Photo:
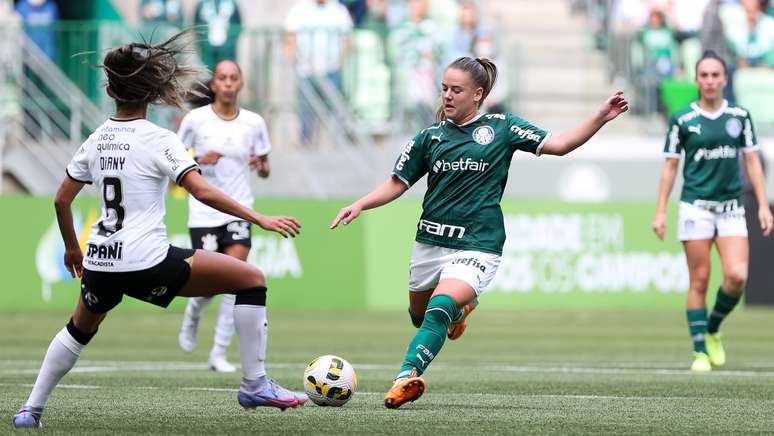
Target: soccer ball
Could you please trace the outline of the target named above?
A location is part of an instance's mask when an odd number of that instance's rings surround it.
[[[311,401],[320,406],[331,406],[338,407],[344,405],[353,395],[357,387],[357,375],[351,364],[342,358],[332,355],[325,355],[312,360],[305,370],[303,383],[305,391]]]

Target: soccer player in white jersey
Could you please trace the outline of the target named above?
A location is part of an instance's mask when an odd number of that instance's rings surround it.
[[[466,318],[497,272],[505,237],[503,215],[500,206],[511,160],[516,150],[534,154],[565,155],[585,143],[604,125],[629,109],[622,91],[616,92],[606,100],[598,112],[576,127],[560,135],[553,135],[512,114],[484,114],[480,108],[496,81],[497,67],[488,59],[463,57],[451,62],[444,74],[442,84],[442,105],[438,111],[438,123],[418,133],[398,157],[391,177],[369,194],[341,210],[330,226],[351,223],[362,211],[378,207],[396,199],[426,174],[429,185],[423,203],[423,212],[418,225],[409,274],[409,312],[413,324],[418,330],[407,350],[402,366],[384,400],[385,408],[396,408],[407,402],[417,400],[424,393],[425,383],[421,376],[441,349],[446,338],[456,339],[464,332]]]
[[[694,349],[692,371],[704,372],[725,364],[726,358],[719,331],[720,324],[741,299],[748,273],[748,235],[738,162],[741,150],[758,205],[758,217],[763,234],[768,237],[772,229],[773,218],[769,208],[755,133],[749,111],[723,100],[723,91],[727,82],[726,63],[712,51],[707,51],[696,65],[696,80],[699,90],[699,100],[674,115],[671,120],[664,151],[666,159],[661,177],[656,212],[652,226],[658,238],[663,239],[667,228],[666,209],[681,157],[685,154],[684,181],[679,207],[677,233],[684,246],[689,273],[689,285],[686,304],[686,314]],[[706,307],[706,298],[711,262],[710,252],[714,242],[722,261],[723,281],[717,292],[714,306],[708,317]]]
[[[177,64],[175,58],[184,48],[179,34],[158,45],[134,43],[107,52],[102,65],[108,78],[107,92],[116,102],[116,113],[93,133],[78,150],[69,164],[55,200],[57,218],[65,245],[64,263],[70,274],[81,279],[81,292],[72,318],[50,343],[30,396],[13,419],[13,428],[37,428],[47,401],[61,378],[69,372],[107,314],[126,295],[166,308],[176,296],[199,297],[222,293],[235,293],[234,319],[239,344],[243,377],[237,396],[238,403],[245,408],[261,406],[292,408],[304,403],[308,397],[287,390],[266,377],[264,366],[266,339],[266,289],[264,275],[259,269],[231,256],[204,250],[180,249],[169,244],[164,223],[166,189],[171,178],[203,203],[287,237],[298,234],[300,224],[293,218],[263,216],[242,205],[205,181],[198,171],[198,167],[174,133],[156,126],[145,119],[149,103],[160,102],[180,107],[186,90],[180,81],[198,73],[197,68]],[[100,196],[103,216],[92,226],[84,254],[80,247],[73,223],[71,203],[84,186],[93,182]]]
[[[252,207],[254,199],[250,187],[250,167],[254,168],[261,177],[268,177],[270,172],[268,156],[271,148],[265,121],[260,115],[238,106],[238,95],[243,85],[241,70],[235,62],[227,60],[218,63],[215,67],[210,85],[213,98],[212,103],[192,110],[183,118],[178,134],[184,145],[194,151],[194,159],[199,165],[204,179],[246,207]],[[193,248],[220,252],[246,261],[251,245],[251,228],[249,222],[221,212],[202,203],[193,196],[189,196],[189,218],[188,225]],[[234,333],[233,310],[235,295],[225,294],[221,298],[213,343],[208,362],[210,368],[218,372],[233,372],[237,369],[226,358],[226,352]],[[179,335],[179,345],[185,352],[191,352],[196,348],[198,327],[202,312],[214,297],[189,298]]]

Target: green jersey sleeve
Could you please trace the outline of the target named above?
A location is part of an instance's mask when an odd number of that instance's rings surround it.
[[[549,131],[536,127],[529,122],[519,117],[512,114],[507,114],[507,118],[509,133],[509,143],[513,150],[519,150],[534,154],[539,156],[544,145],[550,135]]]
[[[396,176],[409,187],[410,187],[425,175],[429,170],[425,156],[424,143],[424,136],[421,132],[411,140],[403,149],[396,161],[392,174]]]
[[[750,152],[759,150],[759,147],[753,123],[749,112],[746,113],[743,124],[742,137],[743,141],[742,146],[742,150],[745,152]]]
[[[673,158],[680,159],[683,148],[683,134],[676,117],[673,116],[670,120],[670,125],[664,147],[664,156],[667,158]]]

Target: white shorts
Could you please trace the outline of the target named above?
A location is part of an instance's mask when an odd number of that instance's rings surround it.
[[[501,256],[494,254],[477,251],[452,249],[424,244],[416,241],[413,250],[410,268],[409,287],[410,292],[422,292],[436,288],[440,280],[450,278],[462,280],[470,285],[475,291],[477,296],[482,294],[491,282],[500,264]]]
[[[680,202],[678,216],[678,237],[679,241],[712,239],[716,237],[737,236],[748,236],[744,207],[723,207],[723,205],[698,206],[687,202]]]

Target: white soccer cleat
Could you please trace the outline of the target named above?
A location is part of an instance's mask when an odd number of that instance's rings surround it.
[[[221,356],[213,357],[211,356],[209,360],[208,365],[210,369],[216,372],[223,373],[232,373],[236,372],[237,368],[232,363],[228,362],[225,356]]]

